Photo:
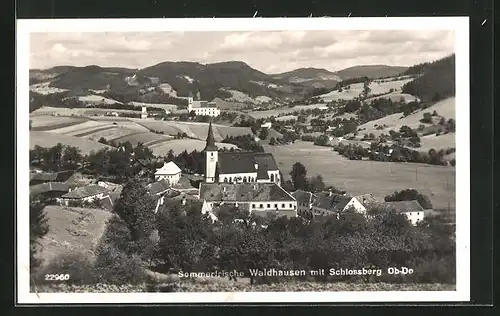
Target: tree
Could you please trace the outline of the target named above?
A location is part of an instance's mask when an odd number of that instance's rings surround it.
[[[107,140],[103,137],[102,137],[97,141],[100,143],[104,144],[108,144]]]
[[[319,174],[314,177],[311,177],[310,181],[310,186],[311,190],[315,192],[319,192],[324,191],[324,190],[326,186],[321,175],[320,176]]]
[[[290,174],[292,183],[295,190],[307,190],[308,188],[308,184],[306,176],[307,175],[307,171],[304,165],[299,162],[296,162],[293,166],[291,171]]]
[[[265,140],[268,137],[269,133],[268,129],[266,128],[261,128],[260,130],[259,137],[261,140]]]
[[[365,80],[363,83],[363,89],[362,96],[365,98],[367,98],[369,93],[371,92],[370,84],[371,84],[370,80]]]
[[[62,163],[63,167],[68,169],[72,169],[76,168],[79,163],[83,160],[83,156],[81,155],[81,151],[79,148],[70,146],[66,146],[63,150],[62,159]]]
[[[154,212],[156,205],[156,199],[150,195],[144,186],[136,179],[132,179],[126,183],[122,190],[120,197],[116,203],[114,210],[127,225],[131,233],[132,239],[136,241],[148,238],[153,230],[155,221],[155,216]]]
[[[271,137],[269,141],[269,145],[273,146],[274,145],[276,144],[276,139],[273,137]]]
[[[45,205],[41,201],[35,200],[30,203],[30,270],[33,271],[40,266],[42,262],[37,256],[38,253],[41,249],[40,239],[46,235],[49,230],[49,226],[48,221],[45,210],[44,211]]]

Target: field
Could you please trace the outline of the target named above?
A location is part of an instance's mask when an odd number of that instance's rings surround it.
[[[30,91],[32,91],[40,94],[45,95],[63,92],[68,91],[67,89],[63,89],[55,87],[51,87],[49,86],[50,82],[45,82],[36,84],[30,86]]]
[[[394,92],[401,91],[402,86],[407,83],[413,80],[412,78],[401,77],[400,80],[390,81],[386,81],[388,80],[397,79],[395,78],[389,78],[383,81],[377,80],[373,81],[370,85],[371,91],[369,95],[375,95],[383,93],[389,93],[392,88]],[[346,100],[351,100],[357,97],[362,93],[363,89],[363,83],[350,84],[350,89],[344,89],[340,92],[337,90],[335,90],[320,96],[325,102],[328,102],[341,99]]]
[[[364,101],[369,104],[370,102],[374,100],[383,98],[385,99],[389,99],[394,102],[398,102],[403,98],[406,103],[407,103],[418,100],[418,98],[409,94],[401,93],[397,92],[393,92],[393,93],[386,94],[381,96],[369,98]]]
[[[30,120],[32,125],[32,130],[37,130],[39,131],[56,129],[74,125],[82,123],[87,121],[89,119],[82,117],[69,117],[53,116],[49,115],[45,116],[44,114],[39,116],[30,116]]]
[[[155,120],[149,120],[131,119],[135,122],[151,130],[161,131],[165,134],[171,135],[175,135],[178,133],[186,133],[188,137],[197,138],[195,139],[205,140],[207,136],[209,123],[189,122],[159,121]],[[232,127],[216,124],[212,124],[214,137],[216,141],[221,141],[227,136],[235,136],[252,134],[251,129],[247,127]]]
[[[141,144],[147,145],[148,142],[153,142],[158,143],[161,141],[167,141],[171,139],[172,138],[171,136],[158,134],[152,132],[146,131],[148,132],[138,132],[121,137],[117,138],[114,138],[114,141],[119,142],[130,142],[134,147],[139,143],[143,143]]]
[[[92,250],[94,246],[99,240],[105,229],[107,219],[111,217],[111,213],[103,210],[56,206],[47,206],[45,209],[48,220],[49,228],[49,232],[43,237],[42,242],[43,249],[41,253],[45,263],[53,257],[57,255],[66,253],[72,250],[87,252],[92,256]]]
[[[317,146],[306,142],[297,141],[293,144],[281,146],[265,146],[266,152],[272,152],[285,179],[289,179],[289,172],[295,162],[300,162],[306,167],[308,176],[322,175],[326,183],[345,190],[350,194],[356,195],[367,193],[372,193],[377,196],[382,197],[402,189],[413,188],[424,194],[428,195],[435,208],[455,208],[455,168],[451,167],[409,163],[399,163],[368,161],[350,160],[341,156],[330,148]]]
[[[46,107],[44,106],[30,113],[30,117],[34,116],[43,115],[73,116],[79,116],[103,115],[108,112],[129,113],[138,113],[138,111],[119,109],[111,109],[89,108],[91,109],[85,108],[68,108]]]
[[[427,112],[432,113],[436,111],[438,115],[443,117],[447,120],[451,118],[455,120],[455,98],[453,97],[441,101],[428,108],[421,110],[404,117],[402,113],[397,113],[375,120],[371,121],[359,126],[360,129],[364,129],[359,133],[362,135],[372,133],[376,136],[378,136],[382,133],[389,134],[390,130],[398,131],[402,125],[406,125],[413,129],[417,129],[419,125],[430,126],[430,124],[424,124],[418,121],[423,118],[423,114]],[[434,136],[435,137],[427,136],[421,137],[422,148],[435,148],[437,149],[451,147],[455,146],[455,133],[451,133],[446,135]],[[388,126],[381,129],[376,129],[377,126],[384,126],[384,125]]]
[[[101,96],[97,95],[89,95],[85,96],[81,96],[77,99],[79,99],[79,101],[90,103],[96,103],[115,104],[122,104],[121,102]]]
[[[145,106],[150,107],[162,108],[162,109],[170,111],[174,111],[177,109],[177,105],[171,104],[163,104],[151,103],[137,102],[134,101],[129,103],[139,107]]]
[[[274,109],[270,110],[260,111],[251,111],[246,114],[250,115],[256,119],[265,118],[273,116],[277,117],[279,115],[289,114],[298,111],[318,108],[321,109],[321,108],[325,108],[326,105],[323,103],[317,103],[319,104],[303,105],[299,105],[291,107]]]
[[[187,150],[188,153],[194,150],[202,151],[205,147],[207,143],[203,140],[191,139],[183,138],[185,139],[179,139],[171,140],[155,144],[148,146],[152,151],[155,156],[166,156],[171,149],[177,154],[185,150]],[[232,144],[220,143],[216,143],[220,150],[223,147],[228,149],[232,148],[236,148],[238,147]]]
[[[105,148],[111,148],[111,147],[100,143],[82,138],[66,135],[42,131],[30,131],[30,149],[32,149],[37,145],[43,147],[51,147],[55,146],[59,143],[68,146],[74,146],[79,148],[82,152],[82,154],[89,154],[92,150],[95,151]]]

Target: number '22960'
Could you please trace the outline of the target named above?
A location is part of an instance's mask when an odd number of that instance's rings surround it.
[[[52,281],[62,281],[69,280],[70,276],[69,274],[45,274],[45,280]]]

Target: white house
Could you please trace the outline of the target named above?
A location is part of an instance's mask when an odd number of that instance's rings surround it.
[[[386,210],[398,212],[405,214],[408,219],[412,225],[415,225],[423,220],[425,216],[423,207],[415,200],[410,201],[403,201],[383,202],[382,207]]]
[[[272,153],[244,152],[219,152],[214,139],[211,122],[209,126],[206,146],[204,150],[206,162],[205,167],[205,182],[210,183],[275,183],[281,186],[280,172]]]
[[[188,113],[194,111],[197,116],[207,116],[216,117],[220,115],[220,110],[217,106],[216,102],[200,101],[194,101],[192,97],[188,97]]]
[[[361,214],[366,215],[366,207],[355,197],[344,195],[334,194],[331,192],[326,193],[322,193],[317,195],[312,204],[312,212],[314,216],[338,215],[339,213],[344,212],[351,208],[355,211]]]
[[[92,202],[96,200],[99,200],[109,195],[109,190],[101,186],[97,185],[88,185],[90,186],[81,187],[71,190],[67,193],[61,196],[60,201],[68,206],[68,202],[72,201],[85,202]]]
[[[202,213],[208,212],[212,213],[214,207],[225,205],[233,205],[237,207],[246,207],[250,212],[260,216],[271,217],[278,216],[297,217],[297,203],[295,198],[278,185],[274,183],[201,183],[199,190],[199,199],[203,202]]]
[[[171,184],[169,185],[173,185],[177,184],[180,179],[182,170],[172,161],[166,163],[165,164],[155,172],[155,180],[157,181],[162,180],[166,180]]]
[[[272,123],[271,122],[267,122],[260,125],[262,126],[259,127],[269,129],[272,127]]]

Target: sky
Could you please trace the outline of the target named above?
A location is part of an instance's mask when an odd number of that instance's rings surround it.
[[[331,71],[335,71],[358,65],[376,65],[408,66],[439,59],[455,52],[455,35],[453,31],[445,30],[398,30],[334,31],[270,31],[248,32],[156,32],[124,33],[120,32],[80,33],[30,33],[30,69],[42,69],[64,65],[82,66],[95,65],[106,67],[144,68],[165,61],[185,61],[198,62],[202,64],[227,61],[242,61],[260,71],[270,74],[279,73],[305,67],[323,68]]]

